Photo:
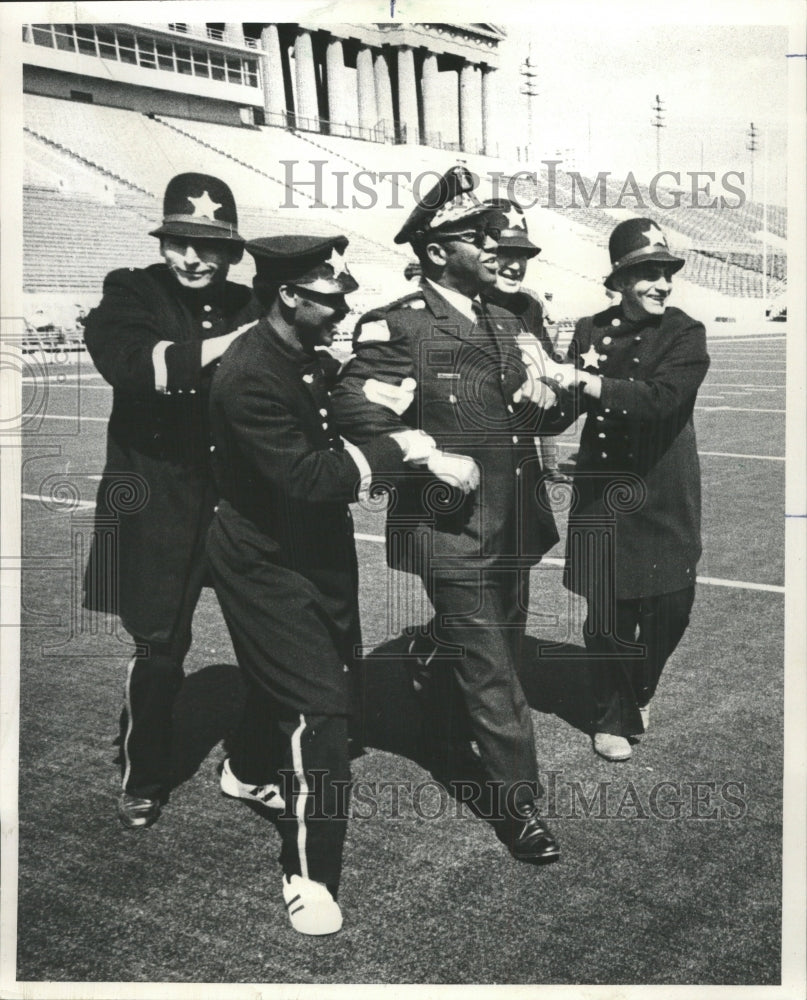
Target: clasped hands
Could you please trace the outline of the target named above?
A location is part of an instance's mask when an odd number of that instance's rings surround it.
[[[552,386],[562,389],[576,389],[580,383],[580,373],[573,364],[562,364],[555,361],[549,356],[538,341],[529,334],[516,338],[523,362],[527,370],[527,378],[514,397],[516,402],[522,399],[526,399],[543,408],[548,408],[554,405],[558,398]]]

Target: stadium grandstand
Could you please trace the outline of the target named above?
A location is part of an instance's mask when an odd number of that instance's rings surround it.
[[[615,177],[587,178],[557,169],[551,179],[563,195],[556,200],[540,197],[550,181],[545,166],[526,164],[516,157],[517,122],[501,122],[497,69],[505,30],[493,24],[334,24],[122,24],[28,24],[24,26],[24,296],[27,340],[36,346],[81,344],[81,326],[75,317],[98,302],[104,275],[118,265],[141,266],[156,260],[156,244],[146,233],[161,215],[161,196],[171,175],[190,169],[222,176],[234,190],[246,238],[311,229],[345,232],[351,242],[349,260],[362,288],[352,298],[355,313],[410,289],[403,273],[412,256],[391,241],[417,194],[427,191],[435,176],[459,159],[481,177],[483,195],[515,191],[543,250],[527,281],[552,296],[552,316],[562,324],[607,304],[602,287],[609,233],[617,222],[631,215],[649,216],[662,224],[674,248],[686,256],[686,299],[696,314],[724,321],[761,318],[766,301],[782,297],[786,287],[786,210],[748,202],[739,207],[695,206],[690,191],[664,191],[677,207],[658,208],[647,187],[635,183],[642,204],[624,195],[624,185]],[[234,268],[234,279],[250,282],[250,263]],[[38,324],[33,317],[45,310],[52,322]],[[524,175],[534,170],[537,185]]]

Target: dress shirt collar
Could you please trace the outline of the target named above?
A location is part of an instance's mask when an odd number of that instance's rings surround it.
[[[473,308],[474,304],[480,305],[478,298],[471,299],[453,289],[447,288],[434,282],[429,278],[425,279],[434,290],[439,294],[455,309],[472,322],[476,322],[478,318]]]

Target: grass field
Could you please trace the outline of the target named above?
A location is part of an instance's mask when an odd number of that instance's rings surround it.
[[[785,395],[784,336],[713,339],[712,364],[695,413],[704,493],[704,554],[691,626],[668,666],[653,706],[652,727],[626,764],[609,764],[595,756],[580,723],[579,689],[585,664],[539,654],[548,641],[583,647],[560,581],[562,544],[533,575],[532,639],[522,664],[526,692],[535,710],[537,754],[548,791],[547,814],[563,850],[560,864],[541,869],[513,862],[488,826],[446,798],[412,757],[406,692],[386,611],[387,579],[380,514],[356,511],[365,643],[392,654],[369,667],[370,697],[396,704],[397,726],[372,735],[375,745],[354,762],[353,774],[365,801],[354,801],[340,898],[346,918],[344,931],[332,939],[308,940],[293,933],[281,905],[275,828],[248,808],[220,797],[217,770],[242,697],[234,656],[213,594],[204,593],[177,711],[175,786],[159,824],[139,835],[122,831],[114,814],[118,777],[113,744],[128,647],[125,634],[106,634],[98,617],[76,618],[82,551],[75,544],[91,521],[111,393],[86,361],[51,368],[47,384],[30,371],[23,390],[30,418],[23,460],[23,594],[21,688],[18,979],[24,981],[223,983],[774,984],[780,982]],[[561,439],[561,461],[574,455],[575,437]],[[410,783],[397,798],[381,782]]]

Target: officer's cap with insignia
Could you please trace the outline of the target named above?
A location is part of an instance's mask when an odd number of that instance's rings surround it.
[[[223,240],[242,247],[245,241],[237,231],[238,221],[234,197],[228,185],[218,178],[201,173],[184,173],[174,177],[168,184],[164,195],[163,224],[149,234],[156,237],[176,237]]]
[[[257,291],[268,286],[292,285],[301,289],[311,291],[316,295],[344,295],[354,291],[360,286],[350,273],[344,259],[344,254],[349,242],[343,235],[331,236],[296,235],[267,237],[251,241],[246,244],[246,250],[254,257],[256,269],[253,286]]]
[[[670,253],[665,235],[653,220],[646,218],[635,218],[619,223],[612,232],[609,241],[609,250],[612,272],[604,281],[606,287],[615,291],[614,277],[620,273],[633,266],[647,262],[656,262],[669,265],[672,274],[684,267],[685,260]]]
[[[474,176],[464,167],[457,165],[446,172],[429,192],[421,198],[394,239],[395,244],[418,242],[433,234],[459,229],[482,216],[491,212],[491,207],[480,202],[473,192],[476,185]]]
[[[507,199],[497,198],[487,200],[484,204],[496,210],[496,214],[491,218],[491,225],[500,229],[499,244],[499,249],[511,249],[518,252],[526,257],[534,257],[540,253],[541,249],[529,240],[525,213],[518,204]]]

